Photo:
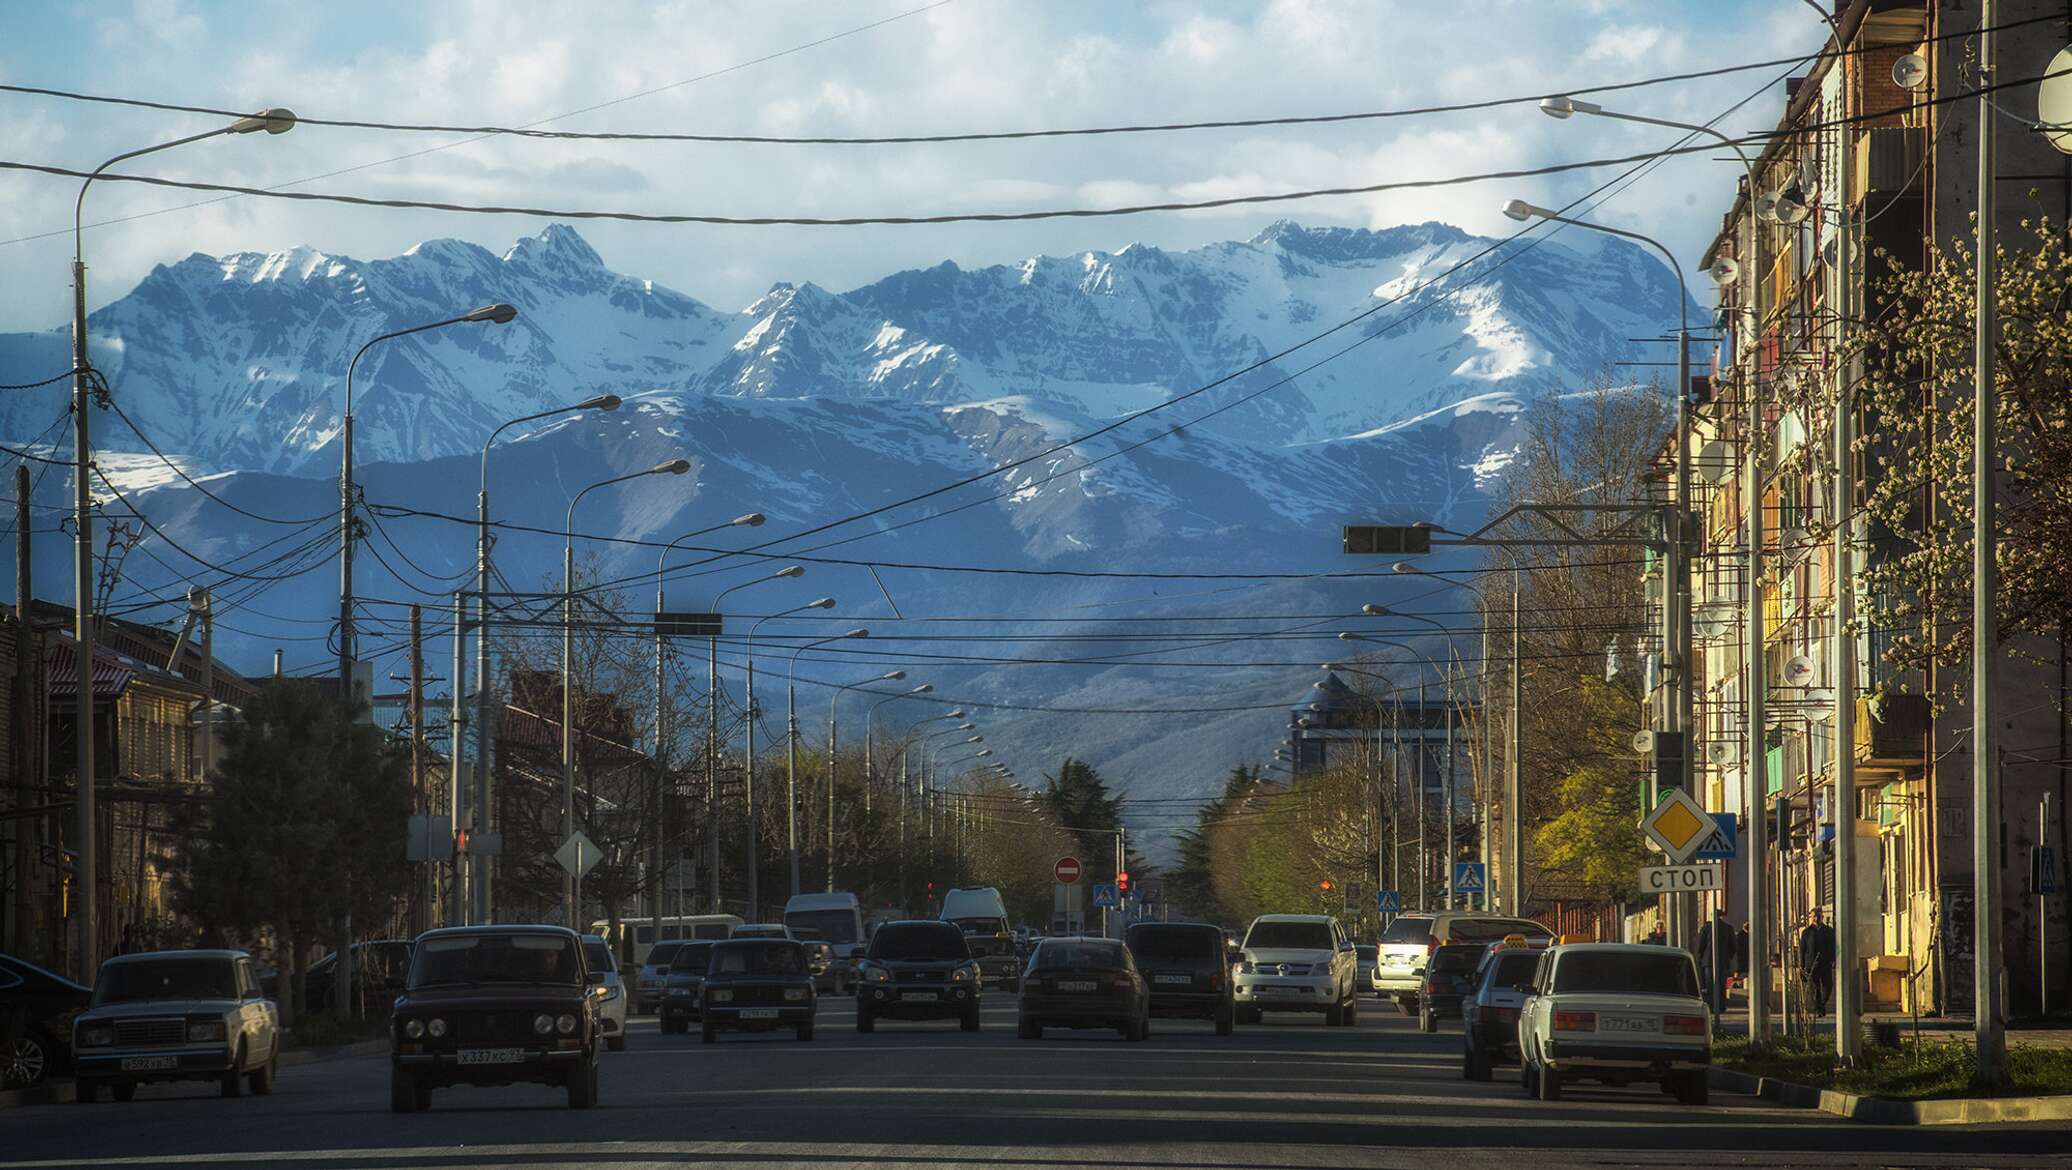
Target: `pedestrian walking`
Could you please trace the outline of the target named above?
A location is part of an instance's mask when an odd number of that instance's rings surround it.
[[[1800,967],[1807,986],[1811,1015],[1825,1014],[1834,989],[1836,952],[1836,937],[1832,927],[1823,922],[1822,911],[1817,907],[1810,911],[1808,921],[1799,938]]]
[[[1734,949],[1734,930],[1721,909],[1715,908],[1713,916],[1699,931],[1696,958],[1707,1002],[1716,1018],[1725,1012],[1728,981],[1733,969]]]

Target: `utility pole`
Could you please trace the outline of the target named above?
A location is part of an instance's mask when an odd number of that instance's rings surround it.
[[[1860,1000],[1856,937],[1858,920],[1855,755],[1856,698],[1858,693],[1854,566],[1856,482],[1854,472],[1854,389],[1846,348],[1840,344],[1854,315],[1854,263],[1848,217],[1851,204],[1855,133],[1847,120],[1850,90],[1846,54],[1831,67],[1845,71],[1840,91],[1844,107],[1843,125],[1836,130],[1846,164],[1840,167],[1836,239],[1836,278],[1841,312],[1836,327],[1834,453],[1835,466],[1832,507],[1834,716],[1833,769],[1834,789],[1829,812],[1834,833],[1836,966],[1834,1040],[1838,1059],[1845,1068],[1858,1062],[1860,1043]]]
[[[1425,684],[1421,676],[1418,688],[1418,711],[1415,756],[1413,806],[1418,825],[1417,857],[1418,861],[1417,892],[1417,908],[1420,913],[1426,912],[1426,891],[1430,870],[1427,852],[1428,822],[1425,806],[1425,773],[1428,762],[1428,720]]]
[[[1523,916],[1525,912],[1525,841],[1521,767],[1522,683],[1519,570],[1513,569],[1511,629],[1510,697],[1505,771],[1507,790],[1505,798],[1509,864],[1505,911],[1512,916]]]
[[[414,805],[419,813],[429,818],[431,808],[426,782],[423,690],[424,678],[421,607],[413,603],[409,608],[410,673],[409,717],[411,728],[411,782]],[[413,905],[413,931],[419,933],[428,928],[432,901],[431,879],[432,865],[428,858],[424,864],[424,883]]]
[[[36,653],[30,625],[32,601],[31,477],[24,460],[15,469],[16,594],[15,663],[9,732],[11,765],[16,787],[12,796],[17,813],[24,813],[36,802],[31,794],[42,772],[36,766],[40,738],[37,714],[43,705],[34,688]],[[12,822],[15,847],[13,933],[8,946],[11,953],[25,957],[36,954],[30,930],[35,911],[31,891],[33,868],[32,838],[41,819],[18,814]]]
[[[463,765],[465,692],[465,592],[457,590],[453,596],[453,677],[449,726],[449,759],[448,808],[451,827],[458,831],[463,827],[465,769]],[[470,922],[469,882],[470,856],[456,849],[450,861],[447,925],[464,925]]]
[[[2001,993],[2001,898],[1998,838],[2000,834],[1996,671],[1999,655],[1995,522],[1997,454],[1994,348],[1997,339],[1995,289],[1997,273],[1995,130],[1998,116],[1992,97],[1997,65],[1994,0],[1982,0],[1979,29],[1978,168],[1974,390],[1973,611],[1972,664],[1973,825],[1976,1086],[1999,1089],[2007,1081]]]
[[[834,714],[834,701],[830,706],[827,791],[826,824],[826,892],[834,892],[836,832],[835,825],[835,789],[836,785],[838,728]],[[841,693],[837,690],[835,700],[839,699]]]
[[[651,907],[651,939],[656,942],[663,940],[665,877],[670,868],[663,861],[667,847],[666,818],[668,795],[668,753],[667,698],[665,672],[665,638],[660,615],[667,610],[665,590],[658,577],[654,647],[654,696],[653,719],[655,783],[653,791],[654,809],[650,856]]]
[[[709,860],[709,905],[711,914],[722,913],[720,839],[718,821],[718,740],[720,692],[717,665],[716,637],[708,637],[708,733],[706,745],[707,773],[706,814],[706,847]]]
[[[755,795],[755,729],[757,716],[754,693],[754,661],[751,655],[746,668],[745,706],[746,742],[743,768],[747,831],[746,851],[747,917],[749,921],[759,921],[758,841],[757,810]]]
[[[787,834],[790,886],[790,895],[795,897],[801,893],[801,875],[798,828],[797,758],[798,754],[799,730],[796,715],[796,700],[795,683],[788,683],[787,722]]]
[[[1456,742],[1455,738],[1456,716],[1456,700],[1452,663],[1449,659],[1444,702],[1446,763],[1443,778],[1443,857],[1441,878],[1444,892],[1443,909],[1456,909],[1457,894],[1453,887],[1453,868],[1457,861],[1455,825],[1457,814]]]

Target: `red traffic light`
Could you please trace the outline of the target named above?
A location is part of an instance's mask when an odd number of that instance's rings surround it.
[[[468,840],[468,831],[465,829],[456,830],[455,837],[455,853],[466,853]]]
[[[1332,883],[1328,880],[1321,880],[1318,884],[1319,890],[1328,892],[1332,887]]]
[[[1129,887],[1130,876],[1127,871],[1119,871],[1117,875],[1117,885],[1118,891],[1126,891]]]

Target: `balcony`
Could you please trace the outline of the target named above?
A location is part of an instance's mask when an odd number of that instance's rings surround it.
[[[1885,771],[1922,767],[1925,762],[1925,740],[1930,714],[1929,700],[1923,695],[1888,694],[1875,701],[1868,696],[1857,699],[1854,734],[1854,756],[1859,767],[1873,771]],[[1863,777],[1870,782],[1882,782],[1882,777]]]
[[[1854,171],[1855,194],[1858,199],[1874,194],[1887,196],[1904,194],[1917,183],[1921,172],[1921,132],[1917,129],[1902,127],[1871,128],[1859,137],[1854,154]]]

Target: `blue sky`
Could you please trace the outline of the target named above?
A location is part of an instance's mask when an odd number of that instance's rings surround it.
[[[313,116],[471,124],[522,124],[664,85],[668,90],[555,123],[556,128],[852,135],[998,129],[1373,110],[1552,90],[1812,52],[1825,29],[1803,0],[1579,2],[1297,0],[1233,3],[959,0],[835,42],[689,84],[675,83],[917,8],[928,1],[768,2],[331,4],[141,0],[84,5],[14,1],[0,45],[0,80],[235,109],[283,105]],[[217,139],[148,161],[145,172],[264,186],[355,168],[298,189],[452,201],[723,214],[876,214],[1111,204],[1377,182],[1640,152],[1668,143],[1667,133],[1586,118],[1555,123],[1525,105],[1469,114],[1309,128],[893,148],[730,146],[489,141],[304,127],[286,136]],[[582,225],[610,265],[737,310],[774,282],[811,280],[836,289],[945,259],[975,265],[1143,242],[1178,248],[1252,234],[1274,218],[1365,227],[1436,218],[1492,235],[1509,227],[1496,211],[1511,196],[1558,204],[1599,181],[1583,175],[1238,210],[1030,224],[846,229]],[[107,184],[92,193],[88,221],[123,219],[88,233],[94,304],[119,296],[154,266],[196,252],[273,251],[297,245],[361,257],[395,254],[426,238],[452,235],[501,251],[542,221],[236,199],[192,207],[194,196]],[[65,319],[69,249],[68,226],[74,182],[7,174],[0,186],[0,329],[50,328]],[[0,158],[86,168],[119,151],[203,129],[209,119],[0,94]],[[1607,222],[1661,236],[1693,264],[1731,193],[1731,166],[1699,157],[1664,166],[1599,212]],[[1624,108],[1701,122],[1749,94],[1768,73],[1749,73],[1622,94]],[[1782,98],[1774,84],[1722,127],[1743,131],[1771,125]]]

